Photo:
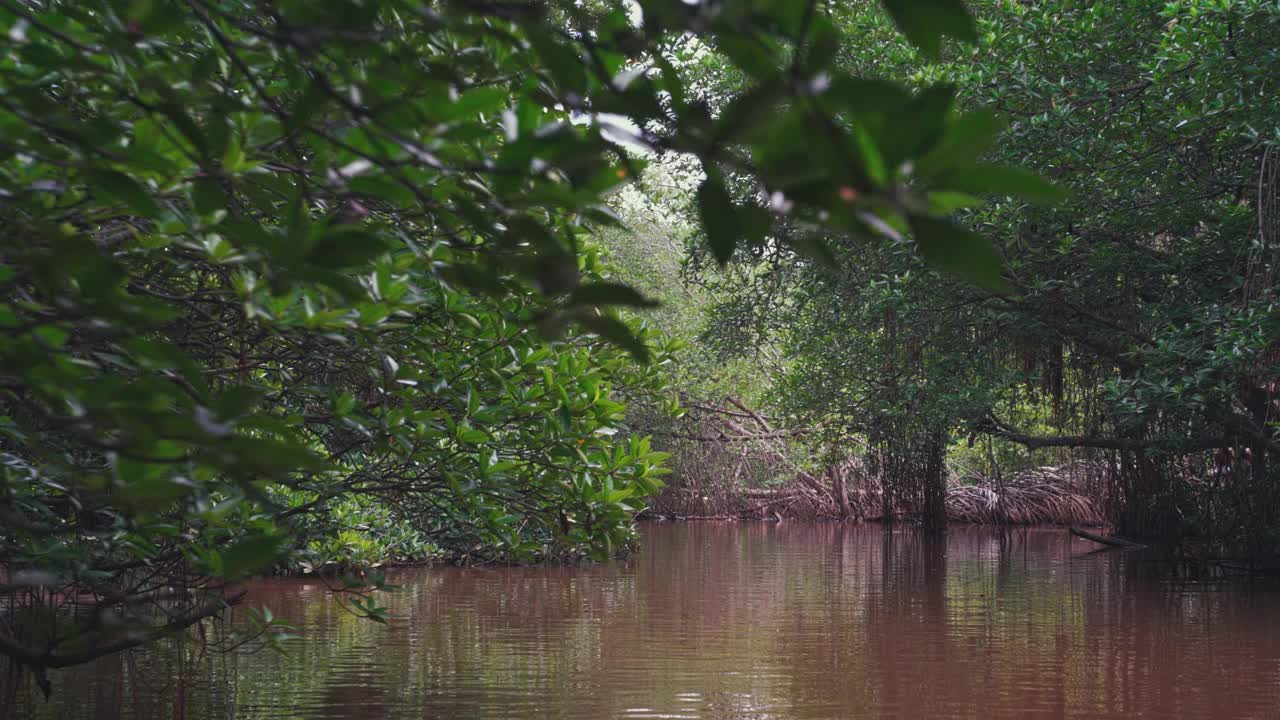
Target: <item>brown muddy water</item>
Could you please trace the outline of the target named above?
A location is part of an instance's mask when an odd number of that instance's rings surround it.
[[[683,718],[712,720],[843,718],[987,718],[1280,717],[1280,588],[1175,575],[1144,552],[1104,552],[1060,529],[1017,531],[1005,538],[990,528],[954,527],[938,542],[907,528],[785,523],[646,525],[643,552],[629,560],[591,567],[418,570],[396,576],[404,590],[385,599],[393,617],[386,628],[345,614],[315,581],[268,581],[253,586],[251,600],[291,619],[306,638],[293,642],[288,654],[205,654],[197,643],[164,647],[57,674],[49,702],[21,693],[7,716],[61,720],[135,718]]]

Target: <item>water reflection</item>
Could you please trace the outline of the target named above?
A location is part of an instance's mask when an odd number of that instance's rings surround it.
[[[255,586],[251,600],[293,620],[307,635],[288,654],[212,655],[193,642],[111,660],[59,675],[52,701],[33,700],[23,689],[1,701],[0,717],[79,718],[561,718],[1134,717],[1274,717],[1280,695],[1280,593],[1273,588],[1215,582],[1169,581],[1168,569],[1139,553],[1086,554],[1094,548],[1060,530],[1021,531],[1007,536],[982,528],[953,528],[943,540],[874,525],[690,524],[646,527],[644,553],[626,562],[583,568],[448,569],[410,572],[396,579],[405,589],[388,600],[394,618],[386,628],[347,615],[315,583],[269,582]]]

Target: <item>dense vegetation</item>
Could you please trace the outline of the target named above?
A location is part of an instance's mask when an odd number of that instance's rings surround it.
[[[702,173],[694,194],[707,249],[717,261],[793,249],[805,268],[832,265],[842,237],[870,247],[909,231],[930,263],[996,291],[1006,287],[993,246],[949,219],[957,190],[1052,194],[1046,182],[1026,172],[977,164],[969,145],[995,135],[984,114],[954,115],[949,86],[920,89],[857,76],[835,61],[846,40],[818,3],[644,1],[637,6],[376,0],[0,1],[0,282],[6,291],[0,309],[0,654],[37,673],[89,661],[193,626],[242,597],[234,582],[272,567],[313,573],[432,558],[477,562],[609,557],[632,544],[632,514],[659,485],[663,456],[625,422],[623,399],[678,413],[666,368],[676,347],[623,311],[652,301],[609,276],[590,235],[621,224],[605,198],[642,172],[645,158],[680,156]],[[890,0],[883,5],[912,42],[937,55],[945,36],[975,41],[974,19],[954,0]],[[689,53],[728,57],[743,93],[723,104],[718,86],[688,72]],[[367,591],[382,584],[377,574],[334,581],[350,610],[378,621],[385,613]],[[273,638],[280,621],[263,612],[256,630]]]
[[[691,361],[714,372],[719,382],[690,382],[686,392],[711,398],[727,393],[760,399],[757,408],[807,432],[790,450],[810,471],[857,459],[861,485],[873,488],[879,515],[907,514],[940,524],[959,480],[983,483],[995,504],[1010,496],[1006,482],[1027,468],[1067,464],[1093,497],[1100,512],[1126,534],[1272,562],[1280,551],[1276,379],[1280,374],[1276,296],[1280,108],[1270,97],[1280,74],[1280,9],[1267,2],[1079,3],[974,2],[980,41],[973,47],[954,46],[934,61],[895,41],[889,22],[862,6],[832,7],[830,18],[848,40],[833,62],[853,73],[876,73],[919,86],[953,82],[972,134],[1002,119],[1008,130],[986,149],[967,141],[963,147],[989,161],[1027,165],[1070,190],[1070,199],[1047,207],[1003,198],[977,209],[963,196],[952,197],[970,225],[993,240],[1005,260],[1001,292],[931,273],[909,242],[856,243],[845,237],[823,237],[837,262],[821,271],[781,243],[757,253],[738,252],[725,273],[696,248],[687,272],[703,295],[710,321],[698,328],[707,359]],[[707,72],[727,102],[749,90],[711,63]],[[720,371],[727,357],[751,366],[746,373]],[[829,492],[843,498],[845,480],[830,472]],[[747,453],[729,454],[725,467],[761,449],[757,439]],[[774,463],[772,475],[796,475],[794,466]],[[678,178],[687,171],[672,163],[663,171]]]

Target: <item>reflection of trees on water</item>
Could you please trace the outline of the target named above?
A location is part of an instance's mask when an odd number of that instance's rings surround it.
[[[406,573],[402,591],[385,599],[393,620],[384,628],[340,611],[318,583],[272,582],[255,587],[253,600],[294,621],[307,634],[286,655],[225,656],[205,653],[196,641],[112,660],[63,676],[53,703],[38,706],[35,717],[74,720],[83,717],[524,717],[549,713],[572,717],[616,717],[631,709],[707,718],[971,715],[979,709],[988,717],[1211,714],[1264,715],[1277,700],[1280,637],[1275,594],[1169,578],[1167,570],[1139,553],[1084,554],[1091,548],[1060,531],[1015,531],[1004,536],[987,529],[956,527],[940,540],[900,527],[829,524],[690,524],[649,529],[644,553],[626,562],[587,567],[459,569]]]

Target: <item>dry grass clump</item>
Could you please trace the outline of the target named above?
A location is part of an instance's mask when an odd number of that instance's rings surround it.
[[[986,480],[971,484],[954,484],[948,488],[946,503],[948,518],[954,521],[979,523],[1090,525],[1104,524],[1099,501],[1088,485],[1078,482],[1074,473],[1065,468],[1043,468],[1011,476],[998,483]]]

